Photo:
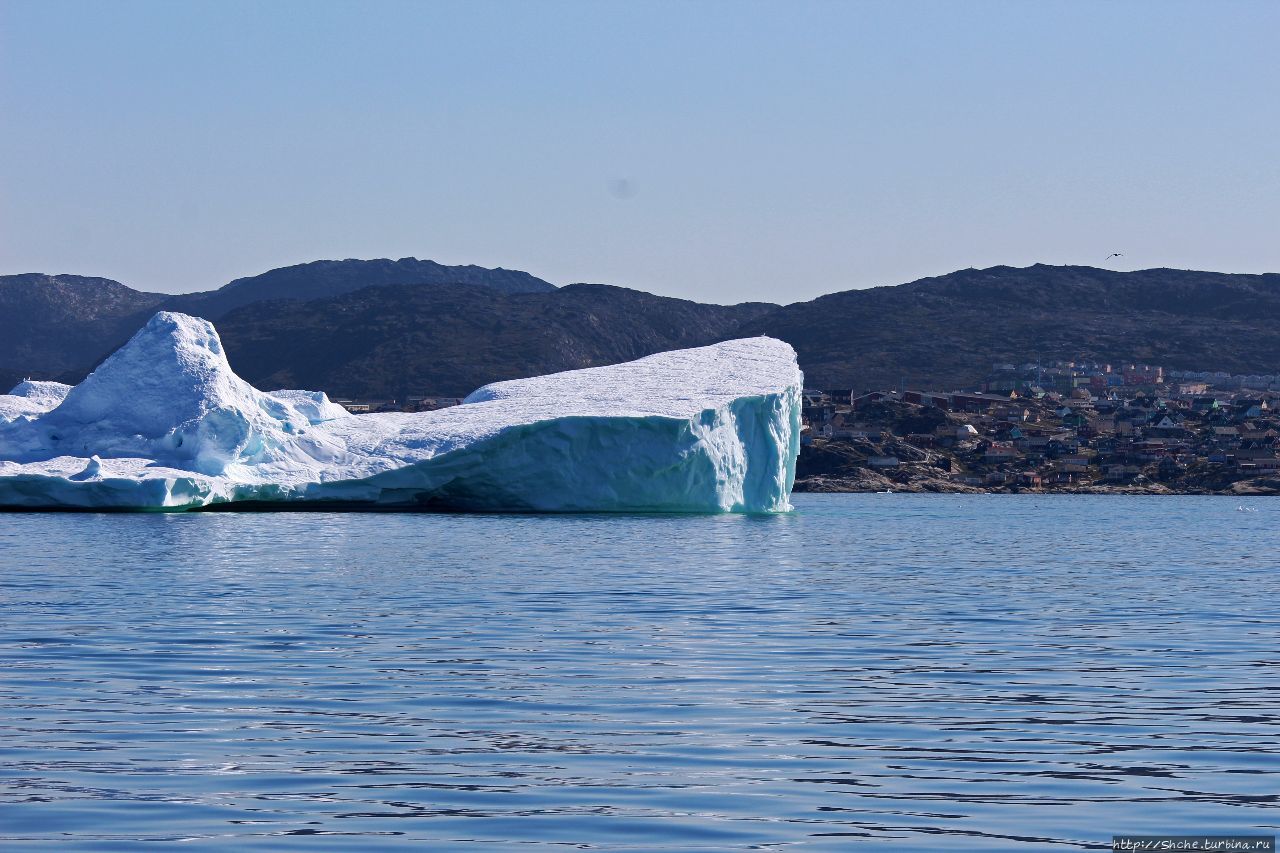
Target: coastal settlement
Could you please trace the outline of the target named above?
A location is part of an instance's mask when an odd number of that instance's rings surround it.
[[[1048,366],[1031,363],[997,365],[974,389],[944,393],[906,389],[854,392],[846,390],[806,390],[804,394],[802,448],[797,468],[797,491],[1067,492],[1280,494],[1280,376],[1173,371],[1147,364],[1114,365],[1094,362],[1056,362]]]

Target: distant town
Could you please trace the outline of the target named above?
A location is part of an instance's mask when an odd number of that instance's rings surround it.
[[[1001,363],[971,389],[946,393],[906,389],[854,392],[846,390],[805,390],[802,440],[797,489],[814,491],[991,491],[1164,492],[1258,494],[1280,492],[1280,412],[1280,376],[1168,370],[1158,365],[1060,361],[1051,363]]]

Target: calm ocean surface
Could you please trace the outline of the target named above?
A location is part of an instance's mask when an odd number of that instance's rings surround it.
[[[0,515],[0,848],[137,851],[141,842],[183,842],[184,850],[601,848],[619,850],[975,850],[1108,849],[1112,833],[1277,832],[1280,825],[1280,500],[1234,498],[797,495],[798,512],[784,517],[482,516],[362,514]]]

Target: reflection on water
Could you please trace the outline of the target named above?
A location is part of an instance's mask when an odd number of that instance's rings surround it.
[[[813,849],[848,850],[1108,848],[1111,833],[1277,832],[1280,758],[1276,527],[1280,504],[1208,498],[863,496],[797,496],[798,513],[783,517],[324,515],[0,515],[0,710],[0,843],[12,848],[135,849],[138,841],[183,840],[187,849],[262,849],[575,845],[634,850]]]

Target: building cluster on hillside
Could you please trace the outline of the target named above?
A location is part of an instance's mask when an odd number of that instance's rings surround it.
[[[905,390],[865,392],[805,390],[804,394],[802,443],[848,443],[843,460],[904,481],[913,473],[977,488],[1047,488],[1165,483],[1175,488],[1215,490],[1233,482],[1280,472],[1280,377],[1168,371],[1158,366],[1135,364],[1117,366],[1087,362],[1059,362],[1049,366],[999,364],[974,391],[940,392]]]
[[[1231,374],[1224,372],[1169,370],[1159,366],[1144,364],[1113,364],[1088,361],[1067,362],[1059,361],[1046,366],[1036,363],[1013,364],[1005,363],[994,365],[992,373],[982,383],[983,390],[994,392],[1005,392],[1038,388],[1070,393],[1082,388],[1100,396],[1111,390],[1134,386],[1155,388],[1184,396],[1204,393],[1211,389],[1222,391],[1280,391],[1280,374]]]

